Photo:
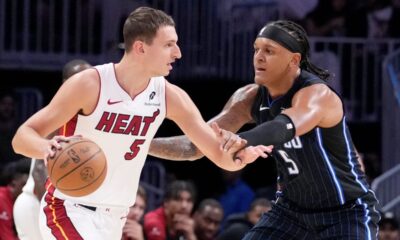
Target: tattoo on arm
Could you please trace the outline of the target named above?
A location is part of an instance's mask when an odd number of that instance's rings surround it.
[[[152,140],[150,147],[149,154],[156,157],[161,158],[178,161],[189,160],[196,160],[204,156],[191,141],[185,136],[175,136],[177,137],[156,138]]]

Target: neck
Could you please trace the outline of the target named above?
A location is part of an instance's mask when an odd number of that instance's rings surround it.
[[[300,74],[300,69],[299,67],[296,71],[282,76],[280,80],[275,82],[270,85],[266,86],[270,95],[273,99],[281,96],[287,93],[294,83]]]
[[[146,68],[142,63],[138,61],[134,61],[134,59],[128,59],[133,57],[125,54],[119,63],[115,64],[115,72],[117,80],[121,87],[133,98],[145,88],[147,87],[148,83],[153,76],[148,72]]]

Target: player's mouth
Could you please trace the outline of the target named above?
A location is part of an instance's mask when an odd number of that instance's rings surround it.
[[[262,73],[266,71],[266,69],[264,68],[256,67],[255,70],[256,75],[258,73]]]
[[[172,64],[174,63],[172,62],[170,63],[167,64],[167,65],[169,69],[170,70],[174,69],[173,68]]]

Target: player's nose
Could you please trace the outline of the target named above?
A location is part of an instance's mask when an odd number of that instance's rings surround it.
[[[182,56],[181,51],[179,47],[180,46],[176,46],[174,53],[174,59],[180,59]]]

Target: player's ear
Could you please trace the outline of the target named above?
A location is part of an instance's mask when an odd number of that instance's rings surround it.
[[[143,42],[139,40],[135,41],[133,44],[133,48],[132,48],[135,53],[138,54],[139,54],[139,55],[144,53],[144,42]]]
[[[293,53],[292,57],[291,62],[292,65],[297,67],[300,66],[301,58],[301,54],[299,53]]]

